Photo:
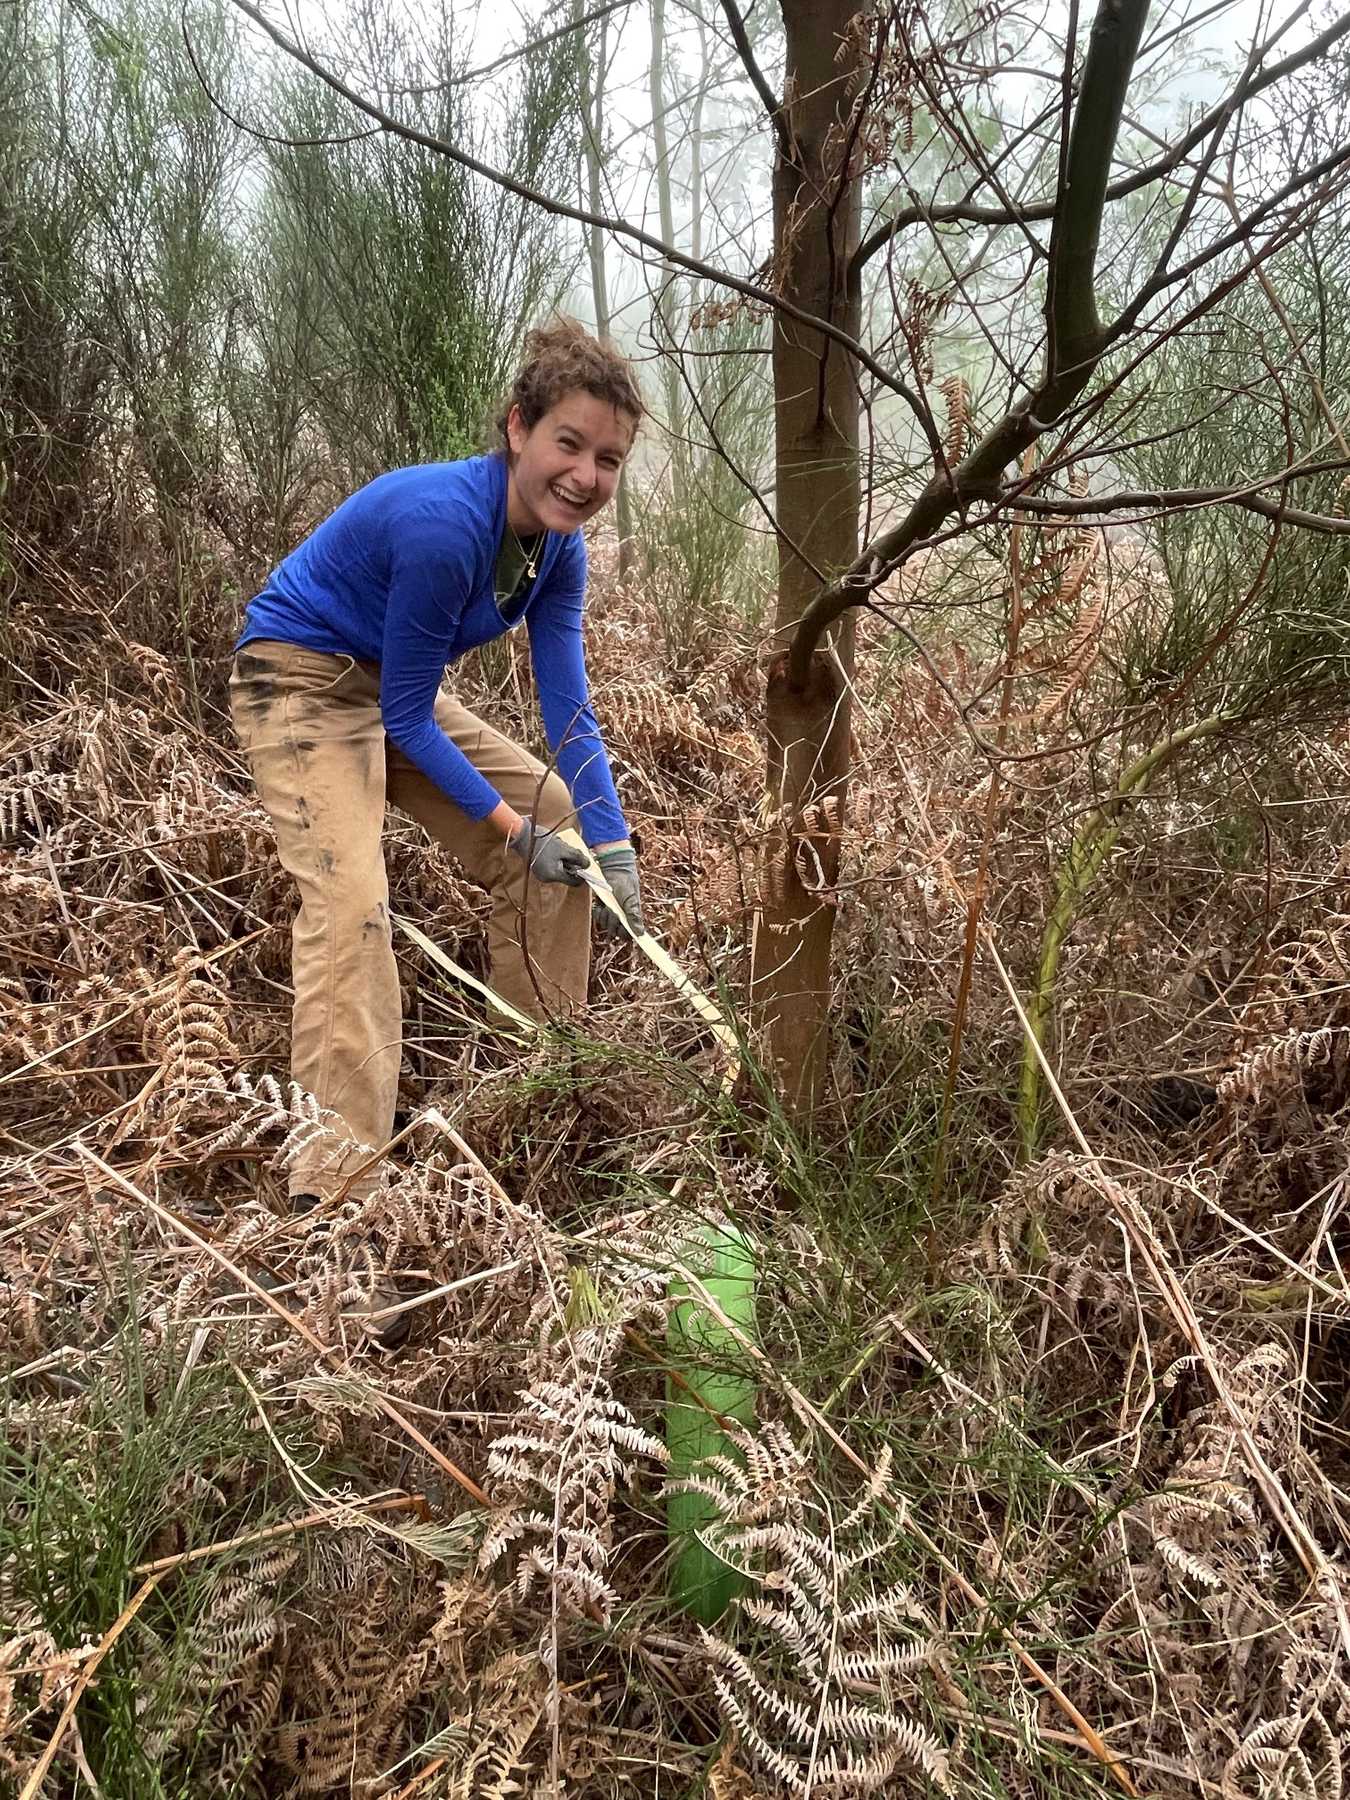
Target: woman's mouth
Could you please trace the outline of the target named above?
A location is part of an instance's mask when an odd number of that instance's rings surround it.
[[[553,482],[549,487],[550,494],[566,508],[575,511],[583,511],[590,505],[590,496],[586,494],[577,494]]]

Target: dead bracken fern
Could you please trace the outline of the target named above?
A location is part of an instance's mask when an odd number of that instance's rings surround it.
[[[156,991],[142,1028],[142,1050],[147,1059],[164,1070],[164,1080],[154,1100],[161,1109],[181,1111],[223,1086],[221,1071],[233,1061],[234,1049],[230,1028],[229,1004],[218,972],[202,968],[200,956],[184,950],[175,955],[172,983],[167,994],[147,976],[147,985]]]
[[[159,1762],[168,1759],[200,1733],[203,1713],[209,1709],[223,1769],[239,1776],[256,1754],[260,1735],[270,1727],[281,1697],[275,1654],[285,1621],[286,1579],[300,1557],[296,1544],[284,1541],[243,1560],[212,1579],[210,1595],[194,1617],[191,1662],[183,1676],[173,1679],[168,1646],[142,1623],[138,1645],[147,1677],[140,1725],[147,1754]]]
[[[1078,617],[1055,650],[1035,652],[1039,672],[1051,676],[1051,686],[1038,702],[1032,716],[1035,723],[1042,723],[1064,708],[1086,679],[1101,653],[1107,591],[1105,585],[1094,580],[1089,562],[1085,560],[1072,574],[1072,592],[1065,596],[1065,602],[1079,606]]]
[[[907,277],[902,288],[903,307],[898,322],[898,330],[906,344],[917,376],[923,383],[934,380],[936,358],[936,331],[940,320],[955,298],[953,290],[930,290],[912,277]]]
[[[1130,1247],[1083,1158],[1061,1149],[1006,1178],[1009,1005],[977,958],[956,1093],[961,1199],[914,1232],[915,1212],[858,1200],[927,1195],[932,1070],[943,1063],[991,777],[960,708],[988,732],[1004,663],[991,648],[930,632],[932,662],[859,656],[849,803],[774,824],[775,861],[761,874],[756,646],[742,633],[664,686],[633,681],[659,635],[632,583],[594,610],[596,708],[620,750],[653,919],[701,982],[743,991],[749,918],[793,881],[836,927],[839,1090],[809,1155],[750,1108],[731,1110],[696,1022],[624,956],[600,958],[588,1028],[512,1045],[400,942],[406,1041],[400,1139],[366,1192],[297,1220],[284,1194],[299,1149],[362,1159],[339,1121],[285,1081],[291,892],[225,726],[199,733],[176,646],[123,644],[87,605],[71,655],[10,721],[0,756],[0,1352],[7,1369],[0,1479],[30,1467],[0,1522],[0,1786],[22,1791],[81,1672],[140,1575],[121,1569],[87,1608],[31,1579],[70,1521],[93,1515],[167,1418],[174,1439],[236,1406],[225,1448],[184,1450],[77,1567],[212,1552],[165,1575],[91,1684],[55,1754],[45,1794],[140,1792],[116,1757],[111,1710],[169,1790],[208,1800],[370,1793],[648,1800],[701,1785],[717,1800],[955,1791],[976,1800],[1102,1782],[1083,1742],[997,1635],[1006,1620],[1158,1800],[1287,1800],[1339,1792],[1350,1729],[1336,1606],[1345,1576],[1345,1145],[1350,1134],[1350,913],[1341,735],[1300,746],[1297,807],[1277,808],[1268,857],[1231,882],[1198,852],[1232,793],[1159,795],[1159,831],[1123,835],[1119,870],[1066,946],[1055,1067],[1178,1270],[1240,1427]],[[706,1641],[669,1603],[659,1477],[667,1282],[694,1220],[747,1227],[764,1262],[759,1324],[768,1357],[878,1469],[861,1494],[828,1441],[786,1435],[787,1397],[766,1374],[745,1463],[706,1470],[722,1552],[745,1566],[749,1594]],[[1109,683],[1116,630],[1159,578],[1117,542],[1108,568],[1073,518],[1025,526],[1028,630],[1014,670],[1018,761],[999,802],[984,913],[1016,971],[1042,921],[1064,821],[1093,803],[1113,751],[1064,752]],[[438,849],[390,820],[391,899],[464,966],[482,974],[484,900]],[[931,550],[892,583],[915,617],[1004,590],[1007,568],[983,551],[968,569]],[[1184,1067],[1207,1097],[1181,1124],[1125,1124],[1119,1093]],[[1310,1586],[1251,1474],[1254,1447],[1327,1554],[1331,1580]],[[903,303],[919,366],[951,368],[943,294],[913,286]],[[902,1496],[991,1607],[980,1614],[906,1534]],[[389,1356],[361,1317],[374,1295],[407,1309],[408,1346]],[[31,592],[14,603],[15,642],[38,654],[52,634]],[[24,574],[78,610],[82,587],[22,551]],[[467,696],[523,736],[534,723],[512,694]],[[836,1150],[881,1131],[884,1157],[853,1167]],[[361,1525],[350,1515],[385,1494],[402,1510]],[[38,1499],[57,1492],[67,1508],[49,1531]],[[211,1551],[261,1527],[294,1534]]]
[[[91,1641],[62,1649],[46,1629],[36,1626],[27,1630],[13,1615],[6,1621],[6,1636],[0,1639],[0,1767],[13,1781],[22,1775],[33,1746],[32,1723],[60,1703],[83,1663],[96,1647]]]
[[[943,442],[943,451],[949,466],[958,463],[966,453],[971,440],[971,397],[968,384],[959,373],[944,378],[940,384],[947,410],[947,427]]]
[[[646,683],[614,681],[607,683],[602,696],[608,731],[616,745],[640,747],[644,757],[695,753],[716,756],[719,736],[710,730],[697,707],[689,699]]]
[[[811,1456],[781,1428],[768,1425],[757,1434],[734,1432],[743,1462],[716,1455],[682,1486],[713,1501],[717,1520],[704,1534],[716,1554],[749,1577],[755,1591],[734,1601],[740,1627],[734,1636],[700,1628],[722,1712],[746,1753],[794,1794],[887,1792],[902,1767],[920,1772],[945,1793],[952,1791],[945,1748],[903,1703],[918,1697],[915,1677],[936,1655],[935,1635],[911,1589],[899,1581],[877,1585],[872,1570],[903,1533],[903,1506],[892,1486],[889,1457],[883,1454],[870,1481],[850,1508],[837,1517],[814,1481]]]
[[[1148,1707],[1139,1749],[1167,1766],[1211,1769],[1233,1797],[1322,1793],[1350,1749],[1350,1718],[1339,1618],[1350,1590],[1350,1571],[1331,1562],[1332,1590],[1309,1592],[1301,1570],[1289,1571],[1281,1532],[1239,1439],[1233,1413],[1242,1419],[1250,1443],[1334,1545],[1340,1508],[1296,1428],[1297,1363],[1286,1345],[1263,1334],[1259,1310],[1248,1314],[1245,1348],[1233,1349],[1220,1372],[1228,1403],[1217,1400],[1198,1357],[1179,1347],[1161,1296],[1136,1278],[1121,1224],[1103,1211],[1101,1190],[1079,1158],[1057,1152],[1011,1179],[986,1234],[986,1263],[1012,1291],[1023,1290],[1024,1329],[1063,1406],[1099,1383],[1123,1390],[1125,1411],[1164,1398],[1173,1421],[1162,1479],[1137,1474],[1123,1490],[1098,1552],[1103,1611],[1090,1653],[1061,1651],[1056,1672],[1073,1689],[1092,1675],[1126,1706]],[[1298,1164],[1317,1154],[1321,1136],[1286,1098],[1305,1067],[1342,1072],[1326,1039],[1294,1038],[1248,1059],[1221,1085],[1232,1126],[1217,1166],[1187,1172],[1193,1193],[1210,1198],[1226,1218],[1248,1213],[1274,1162],[1286,1183],[1307,1181]],[[1180,1185],[1171,1203],[1170,1231],[1193,1243],[1204,1283],[1230,1309],[1238,1308],[1257,1247],[1225,1232],[1226,1270],[1209,1250],[1206,1218]],[[1285,1219],[1279,1234],[1291,1265],[1316,1245],[1316,1220]],[[1157,1371],[1150,1387],[1137,1393],[1134,1372],[1142,1361]],[[1243,1124],[1243,1110],[1256,1106],[1260,1134]],[[1216,1664],[1214,1644],[1228,1647]]]

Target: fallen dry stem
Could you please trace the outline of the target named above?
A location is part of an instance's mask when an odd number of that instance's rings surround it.
[[[309,1513],[301,1518],[225,1539],[136,1566],[131,1570],[132,1574],[160,1574],[179,1567],[245,1547],[297,1534],[316,1527],[345,1520],[354,1512],[363,1516],[388,1511],[415,1510],[425,1520],[429,1515],[425,1496],[418,1494],[353,1500]]]
[[[219,1249],[120,1174],[86,1146],[78,1142],[74,1145],[79,1154],[167,1225],[203,1250],[263,1303],[325,1360],[343,1356],[339,1347],[328,1345]],[[481,1505],[490,1505],[489,1497],[477,1483],[439,1450],[387,1397],[372,1387],[369,1392],[372,1402],[469,1495]]]
[[[442,1755],[433,1760],[408,1783],[391,1796],[389,1800],[412,1800],[415,1795],[424,1788],[429,1781],[448,1765],[449,1757]]]
[[[1233,1398],[1198,1319],[1157,1238],[1139,1205],[1107,1174],[1087,1140],[1034,1031],[987,925],[983,927],[982,937],[1045,1078],[1087,1164],[1086,1172],[1096,1180],[1145,1264],[1208,1377],[1215,1396],[1227,1414],[1253,1478],[1275,1522],[1290,1543],[1306,1573],[1334,1606],[1344,1653],[1350,1659],[1350,1623],[1339,1584],[1313,1534],[1256,1443],[1247,1420]]]

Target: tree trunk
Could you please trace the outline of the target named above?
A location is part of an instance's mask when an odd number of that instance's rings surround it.
[[[752,956],[752,1016],[786,1107],[805,1124],[821,1100],[825,1074],[834,900],[849,762],[852,631],[848,616],[814,654],[805,680],[791,676],[786,652],[795,624],[822,583],[849,566],[857,554],[860,490],[858,373],[839,345],[779,314],[775,319],[772,362],[776,405],[776,509],[780,527],[776,646],[767,684],[768,790],[771,812],[763,846],[760,910]],[[858,337],[860,304],[849,296],[846,274],[859,234],[860,184],[854,162],[854,103],[866,49],[848,27],[857,10],[851,0],[782,0],[786,37],[786,99],[780,111],[773,191],[776,277],[784,298]]]
[[[604,212],[601,176],[605,93],[608,70],[607,40],[608,20],[601,20],[598,47],[593,65],[590,44],[583,39],[580,56],[581,72],[582,142],[586,176],[585,202],[592,215]],[[596,333],[602,338],[610,337],[611,323],[604,235],[598,226],[587,226],[586,233]],[[619,541],[619,573],[626,580],[633,572],[635,563],[631,495],[627,468],[621,469],[616,492],[616,524]],[[573,19],[582,17],[582,0],[573,0]]]
[[[713,73],[706,25],[701,15],[695,14],[699,45],[699,79],[690,121],[690,174],[689,191],[690,213],[690,248],[692,257],[700,262],[704,256],[703,229],[704,194],[704,118],[707,99]],[[692,385],[700,410],[704,399],[707,359],[696,358],[692,376]],[[703,300],[702,284],[695,278],[690,285],[690,319],[696,317]]]
[[[686,491],[683,396],[674,344],[677,309],[676,270],[668,265],[662,269],[656,303],[658,323],[658,344],[671,449],[670,470],[671,496],[677,511],[682,507]],[[675,244],[675,233],[670,152],[666,121],[665,84],[665,0],[650,0],[651,43],[649,77],[653,146],[661,237],[665,245]]]
[[[695,15],[699,46],[699,80],[690,123],[690,209],[691,215],[690,238],[691,254],[695,260],[703,260],[703,184],[704,116],[708,91],[712,78],[712,65],[705,22],[701,16]]]

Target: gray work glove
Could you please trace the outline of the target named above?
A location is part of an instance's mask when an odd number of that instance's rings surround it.
[[[533,877],[542,882],[562,882],[573,887],[585,885],[580,871],[590,865],[591,859],[587,851],[562,839],[558,832],[538,828],[531,819],[525,818],[518,830],[508,839],[508,847],[525,862]]]
[[[644,928],[636,851],[629,842],[597,853],[596,860],[602,873],[623,909],[629,925],[636,936],[643,936]],[[623,937],[622,927],[608,907],[598,901],[599,924],[604,932]]]

